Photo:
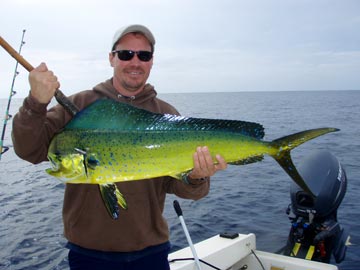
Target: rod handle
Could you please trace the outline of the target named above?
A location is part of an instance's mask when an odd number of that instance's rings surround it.
[[[6,40],[4,40],[0,35],[0,45],[14,58],[28,71],[32,71],[34,68],[31,64],[20,55],[16,50],[12,48],[10,44],[8,44]]]
[[[178,201],[176,199],[175,201],[174,199],[173,204],[175,211],[179,217],[183,215],[182,212],[182,210]]]
[[[29,72],[33,70],[35,68],[26,60],[14,49],[12,47],[9,43],[0,36],[0,45],[19,63]],[[55,93],[54,95],[58,103],[64,107],[72,116],[76,115],[77,112],[79,112],[79,108],[66,97],[60,89],[56,89]]]

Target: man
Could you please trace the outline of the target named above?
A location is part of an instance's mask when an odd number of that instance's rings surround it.
[[[169,269],[167,258],[169,247],[169,235],[167,223],[162,215],[166,193],[171,193],[183,198],[198,200],[209,192],[209,179],[216,171],[225,169],[227,165],[222,156],[216,155],[218,164],[214,165],[208,147],[198,146],[193,156],[194,168],[184,182],[168,177],[139,181],[116,183],[126,199],[131,209],[121,211],[119,219],[115,220],[110,218],[102,201],[97,185],[75,184],[67,184],[65,190],[63,212],[64,234],[68,240],[69,256],[70,269],[146,269]],[[100,98],[108,98],[154,112],[160,113],[179,114],[175,108],[156,97],[156,91],[147,81],[152,67],[155,39],[149,29],[141,25],[131,25],[120,29],[115,33],[109,58],[110,63],[114,70],[112,78],[96,86],[91,90],[82,91],[70,97],[71,101],[81,109]],[[47,160],[47,152],[49,144],[55,133],[62,129],[71,118],[61,105],[57,105],[47,111],[47,106],[53,97],[56,89],[60,87],[57,77],[42,63],[29,74],[30,93],[14,118],[12,136],[15,151],[19,157],[35,164]]]

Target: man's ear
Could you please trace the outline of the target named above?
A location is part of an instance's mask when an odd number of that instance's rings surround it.
[[[114,64],[113,64],[115,53],[114,55],[111,51],[109,54],[109,62],[111,67],[114,67]]]

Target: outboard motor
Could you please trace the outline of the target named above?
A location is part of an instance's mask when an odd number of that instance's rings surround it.
[[[303,190],[293,182],[290,188],[291,203],[287,209],[287,213],[292,224],[284,254],[290,256],[327,263],[329,263],[331,258],[332,253],[337,264],[344,260],[346,251],[346,243],[349,237],[347,233],[337,221],[337,210],[343,199],[346,192],[347,180],[345,171],[338,160],[330,153],[326,151],[319,151],[304,159],[298,169],[305,182],[316,197],[314,197]]]

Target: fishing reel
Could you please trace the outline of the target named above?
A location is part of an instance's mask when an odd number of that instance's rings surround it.
[[[330,153],[326,151],[315,152],[315,153],[303,160],[298,170],[306,183],[315,195],[315,197],[307,193],[294,183],[291,184],[290,192],[291,202],[286,212],[291,222],[291,227],[284,253],[286,255],[320,262],[329,263],[333,255],[337,264],[344,260],[346,251],[346,243],[349,237],[347,231],[337,222],[337,210],[341,203],[346,193],[347,179],[345,171],[338,160]]]

